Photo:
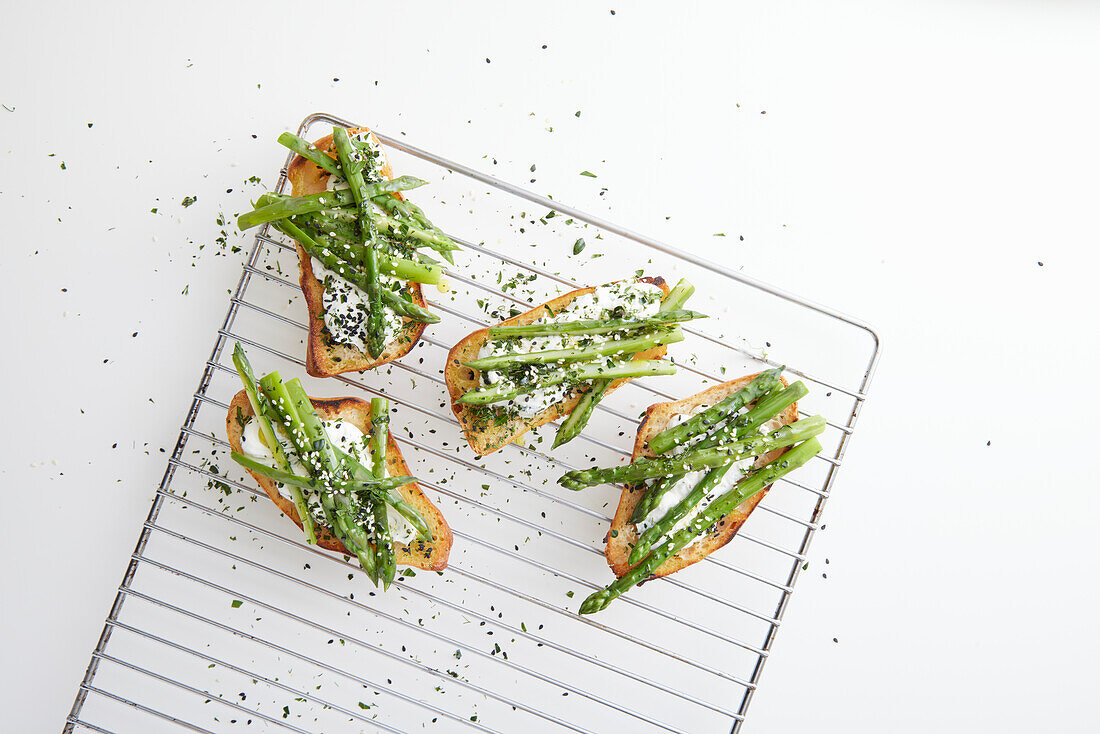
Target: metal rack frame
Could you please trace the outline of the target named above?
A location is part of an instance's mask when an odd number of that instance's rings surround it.
[[[248,301],[248,286],[259,279],[296,288],[296,283],[259,268],[262,252],[288,247],[263,228],[257,235],[143,527],[63,730],[109,732],[106,723],[82,719],[89,697],[99,697],[150,717],[170,730],[211,731],[143,700],[131,690],[107,690],[96,678],[104,662],[195,697],[213,698],[216,692],[192,686],[148,666],[125,659],[110,649],[112,638],[118,631],[257,681],[268,687],[387,732],[404,729],[282,681],[270,671],[265,675],[122,619],[129,598],[258,645],[260,649],[309,665],[446,720],[448,725],[493,733],[492,721],[481,722],[381,683],[373,676],[342,668],[293,650],[287,642],[249,633],[135,587],[135,578],[143,568],[160,571],[209,591],[223,593],[303,628],[349,641],[427,678],[436,678],[524,713],[547,730],[589,731],[585,725],[547,707],[537,707],[510,696],[508,691],[447,675],[439,664],[414,660],[204,577],[202,573],[156,559],[146,551],[153,538],[164,538],[260,572],[307,594],[326,598],[343,610],[361,612],[451,648],[470,648],[447,634],[375,607],[158,522],[166,506],[183,505],[206,516],[222,518],[233,527],[320,563],[347,564],[346,560],[304,544],[301,539],[250,521],[221,512],[205,497],[182,497],[172,491],[172,482],[180,470],[221,482],[243,492],[263,495],[256,488],[227,479],[187,457],[195,442],[225,449],[226,442],[195,427],[201,408],[227,409],[228,405],[207,393],[217,376],[232,371],[220,362],[227,345],[238,339],[248,348],[302,367],[301,359],[234,330],[240,315],[246,311],[289,329],[306,329],[305,324]],[[773,611],[761,612],[670,576],[664,583],[767,625],[762,644],[739,639],[676,610],[628,594],[619,603],[708,639],[734,646],[756,658],[748,675],[730,671],[605,624],[598,618],[576,618],[589,631],[671,661],[744,691],[736,705],[717,704],[680,691],[675,682],[628,669],[546,633],[539,633],[417,587],[416,582],[396,582],[399,592],[468,617],[555,652],[598,673],[619,676],[671,701],[686,702],[723,717],[734,734],[740,729],[846,451],[880,355],[880,338],[870,326],[780,289],[406,143],[376,132],[384,145],[506,194],[598,228],[865,333],[872,344],[861,376],[848,388],[793,366],[787,371],[852,399],[845,420],[833,418],[828,424],[839,433],[835,451],[818,459],[826,464],[822,481],[812,486],[789,479],[788,484],[815,497],[808,517],[762,503],[758,510],[802,527],[801,539],[788,545],[740,532],[739,537],[789,558],[790,571],[781,581],[742,567],[720,553],[706,560],[717,568],[776,590],[781,595]],[[472,648],[474,657],[619,713],[653,729],[677,731],[679,727],[584,686],[555,678],[552,672]],[[407,445],[601,522],[609,519],[606,514],[411,437]],[[422,486],[494,517],[596,556],[602,552],[591,543],[434,482],[422,482]],[[573,612],[493,578],[492,569],[452,565],[446,573],[546,612],[553,619]],[[591,589],[598,584],[520,552],[496,545],[473,532],[454,528],[455,541]],[[575,281],[490,248],[454,237],[465,248],[572,288]],[[273,727],[305,732],[310,730],[230,699],[217,699],[224,707]],[[685,328],[693,337],[738,352],[742,357],[775,366],[769,359],[696,329]],[[569,470],[576,467],[537,448],[512,445],[525,457]],[[406,402],[401,406],[433,420],[456,425],[448,410]],[[451,279],[502,298],[521,302],[506,292],[453,272]],[[319,112],[302,120],[300,135],[317,123],[351,126],[347,121]],[[436,382],[442,379],[409,360],[394,365],[405,373]],[[440,303],[430,304],[436,310],[480,327],[485,321]],[[630,455],[621,446],[593,435],[586,438],[595,447],[621,455]],[[347,375],[338,381],[375,394],[383,393]],[[635,417],[601,404],[610,417],[636,423]],[[724,379],[683,363],[680,368],[717,381]],[[275,190],[284,191],[289,154]],[[674,399],[670,394],[647,385],[642,388],[656,396]],[[449,346],[425,335],[424,343],[445,349]]]

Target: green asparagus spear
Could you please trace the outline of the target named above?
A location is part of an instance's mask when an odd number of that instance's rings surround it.
[[[233,362],[240,377],[253,412],[253,420],[257,421],[262,439],[272,452],[277,469],[290,473],[290,465],[267,414],[266,399],[259,391],[253,371],[241,344],[237,342],[235,346],[233,356]],[[314,523],[302,488],[283,481],[290,487],[290,493],[301,521],[308,544],[316,544],[316,533]]]
[[[239,216],[237,221],[238,227],[241,231],[266,223],[299,215],[354,204],[354,194],[349,190],[344,189],[317,193],[298,197],[267,195],[261,198],[272,202]],[[397,178],[366,185],[366,192],[373,198],[391,193],[413,189],[426,184],[423,180],[409,176],[402,176]]]
[[[668,328],[663,327],[632,337],[613,340],[578,349],[563,349],[510,353],[478,359],[464,364],[469,367],[480,370],[504,370],[521,365],[540,364],[562,364],[589,361],[602,356],[617,355],[631,355],[661,345],[678,342],[684,339],[683,333],[678,327]]]
[[[428,220],[421,209],[414,204],[385,194],[372,194],[372,200],[391,214],[396,214],[406,221],[401,223],[396,219],[388,217],[380,218],[388,224],[386,231],[390,231],[400,224],[409,226],[411,231],[407,234],[423,241],[439,251],[447,261],[453,264],[453,258],[449,251],[459,248],[447,236]],[[277,141],[330,173],[343,178],[339,165],[335,159],[298,136],[288,132],[279,136]],[[352,140],[352,145],[357,148],[370,148],[368,143]]]
[[[311,458],[316,471],[313,476],[330,481],[338,480],[340,472],[340,465],[331,442],[321,420],[315,411],[299,380],[296,378],[284,383],[285,391],[297,413],[305,439],[306,456],[300,458],[309,467]],[[340,492],[322,492],[322,498],[331,503],[334,520],[344,535],[341,542],[352,541],[349,549],[357,556],[363,569],[377,584],[375,559],[370,552],[369,537],[358,522],[362,509],[355,496]]]
[[[431,285],[437,285],[443,281],[443,270],[439,266],[425,262],[419,262],[404,258],[388,256],[378,251],[376,256],[379,272],[394,276],[402,280]]]
[[[781,383],[777,384],[772,390],[758,400],[752,408],[717,431],[716,435],[720,438],[728,434],[731,427],[737,435],[755,430],[794,403],[807,395],[809,390],[800,380],[786,387],[781,387]]]
[[[376,251],[376,258],[379,272],[394,276],[402,280],[433,285],[440,283],[443,277],[443,269],[438,266]],[[361,262],[365,256],[366,245],[338,239],[322,233],[311,233],[302,229],[318,246],[330,250],[338,258],[350,264]],[[299,223],[292,219],[288,222],[296,226]]]
[[[415,482],[416,478],[405,475],[387,478],[378,483],[370,471],[338,446],[332,446],[338,457],[349,470],[350,479],[319,484],[315,478],[300,476],[268,466],[242,454],[232,453],[232,458],[247,469],[289,486],[317,489],[330,488],[335,491],[352,492],[364,498],[376,496],[392,507],[410,523],[422,540],[430,543],[433,539],[432,532],[417,509],[394,491],[398,487]]]
[[[357,242],[357,213],[351,207],[344,207],[306,213],[292,217],[293,221],[301,227],[349,242]],[[257,203],[262,205],[266,198],[266,194],[260,198]]]
[[[336,478],[336,463],[324,431],[309,401],[297,380],[291,380],[298,385],[293,396],[287,383],[283,383],[278,372],[273,372],[260,379],[260,385],[267,398],[275,419],[285,427],[289,439],[301,462],[313,476],[323,482]],[[350,553],[355,554],[366,571],[371,566],[373,559],[363,550],[367,547],[365,535],[355,523],[348,520],[351,513],[337,506],[337,493],[320,489],[318,495],[327,521],[337,538],[343,543]]]
[[[714,488],[718,486],[727,473],[734,467],[732,463],[710,469],[699,481],[688,495],[675,505],[670,511],[654,524],[641,533],[628,559],[631,565],[637,564],[648,555],[654,543],[663,537],[684,517],[702,501]]]
[[[595,468],[570,471],[559,478],[559,484],[574,490],[606,483],[626,482],[635,483],[655,478],[712,468],[762,454],[806,440],[821,433],[825,427],[825,419],[820,416],[812,416],[780,428],[767,436],[757,436],[701,449],[694,449],[676,456],[651,459],[643,458],[628,464],[610,468]]]
[[[366,286],[355,267],[339,258],[331,251],[320,245],[303,231],[291,222],[283,220],[275,224],[276,228],[296,240],[309,255],[318,259],[327,269],[364,291]],[[438,316],[396,293],[388,289],[382,289],[382,297],[386,304],[401,316],[424,323],[435,323],[439,321]]]
[[[784,388],[779,382],[768,392],[757,400],[751,409],[720,426],[704,438],[692,445],[692,449],[711,446],[752,435],[758,428],[807,394],[808,390],[802,381],[798,381]]]
[[[739,440],[751,435],[763,424],[777,415],[808,392],[804,384],[799,381],[784,389],[778,381],[768,393],[756,399],[756,403],[750,410],[693,444],[692,448],[699,449],[713,446],[732,440]],[[652,511],[660,502],[665,493],[671,489],[681,477],[680,474],[667,477],[663,477],[652,483],[635,507],[631,522],[638,523]]]
[[[363,165],[353,146],[346,130],[341,127],[333,127],[333,138],[341,169],[355,200],[358,213],[358,231],[360,243],[364,245],[359,252],[367,305],[366,344],[368,353],[375,358],[382,354],[386,344],[381,289],[379,278],[377,233],[371,213],[373,205],[366,189],[367,184],[363,176]]]
[[[641,522],[654,508],[658,506],[661,500],[675,485],[684,475],[675,474],[657,479],[644,489],[644,493],[636,504],[630,521],[635,524]],[[641,491],[637,486],[633,491]]]
[[[339,190],[305,197],[296,197],[266,192],[258,198],[254,211],[243,215],[245,223],[250,226],[291,216],[312,218],[323,231],[336,231],[343,236],[354,239],[356,215],[348,205],[354,204],[354,199],[349,190]],[[433,226],[427,229],[405,218],[401,205],[414,206],[386,193],[373,196],[372,201],[386,211],[375,209],[370,213],[379,232],[404,240],[414,240],[441,253],[449,262],[454,263],[450,251],[461,249],[450,238]],[[424,183],[416,178],[402,177],[393,181],[419,182],[404,188],[411,188]],[[293,206],[294,212],[288,215],[282,210]],[[370,185],[380,186],[389,182]],[[338,195],[339,199],[332,199],[333,195]]]
[[[425,215],[421,209],[410,202],[390,197],[387,202],[377,201],[392,213],[399,213],[403,219],[413,222],[425,230],[445,236]],[[374,147],[369,140],[352,139],[352,143],[356,148],[369,154],[374,151]]]
[[[675,374],[676,368],[672,363],[666,360],[630,360],[609,366],[602,364],[585,364],[577,368],[552,371],[523,384],[501,381],[489,387],[469,391],[455,402],[467,404],[486,404],[510,400],[523,394],[565,382],[576,383],[597,379],[606,379],[610,380],[634,377]]]
[[[595,408],[611,386],[613,380],[601,379],[593,381],[590,389],[586,391],[570,414],[561,424],[555,436],[552,448],[557,448],[579,435],[589,420]],[[662,301],[656,319],[667,318],[680,313],[695,313],[680,310],[696,288],[683,278]],[[705,317],[704,313],[693,317]]]
[[[707,431],[712,427],[727,419],[743,407],[770,390],[778,383],[783,367],[762,372],[745,386],[704,411],[681,424],[663,431],[649,440],[649,447],[654,453],[663,454],[675,447]]]
[[[419,538],[429,543],[434,539],[430,528],[415,507],[410,503],[403,499],[399,493],[391,489],[385,495],[384,500],[408,521],[417,532]],[[364,497],[375,494],[372,484],[374,480],[372,471],[365,467],[352,457],[343,453],[337,446],[337,453],[348,468],[355,484],[349,484],[349,489]]]
[[[288,148],[304,158],[311,161],[324,170],[334,175],[342,177],[340,169],[336,160],[304,139],[290,132],[284,132],[277,138],[277,142]]]
[[[488,331],[490,339],[496,341],[515,338],[525,338],[551,336],[566,334],[573,335],[594,335],[641,330],[701,318],[707,318],[705,314],[684,310],[677,310],[658,314],[644,319],[600,319],[559,322],[502,325],[490,327]]]
[[[428,219],[421,208],[409,201],[393,197],[387,197],[384,201],[375,201],[390,213],[406,223],[410,223],[426,232],[433,233],[450,243],[454,249],[459,249],[445,234]]]
[[[582,396],[573,410],[561,424],[555,436],[552,448],[556,448],[568,442],[578,435],[586,425],[595,407],[613,383],[613,379],[602,378],[593,381],[591,386]],[[669,363],[672,368],[667,374],[675,373],[675,368]],[[631,361],[627,364],[633,364],[637,361]]]
[[[231,458],[245,468],[280,483],[299,488],[322,489],[335,491],[354,492],[379,498],[388,503],[390,490],[417,481],[414,477],[406,475],[386,478],[380,481],[374,480],[373,475],[365,479],[354,478],[347,480],[320,481],[311,477],[300,476],[288,471],[275,468],[256,460],[245,454],[231,452]]]
[[[371,195],[368,191],[364,170],[364,160],[353,145],[346,129],[339,127],[333,127],[334,145],[342,174],[351,192],[356,206],[360,241],[368,245],[375,245],[376,230],[371,214],[372,208]]]
[[[422,211],[410,202],[387,195],[373,197],[373,201],[384,209],[389,216],[379,215],[379,227],[396,236],[415,239],[435,250],[450,263],[454,263],[451,252],[460,248],[453,240],[427,220]]]
[[[338,492],[353,493],[359,497],[359,502],[364,506],[372,500],[377,500],[393,507],[416,530],[418,537],[426,542],[431,542],[433,538],[430,528],[415,507],[403,499],[394,489],[416,481],[414,477],[406,475],[388,478],[380,482],[375,482],[371,473],[360,465],[361,471],[351,470],[352,480],[332,482],[324,488]],[[279,482],[294,486],[317,488],[316,481],[285,472],[281,472],[241,454],[233,453],[231,457],[245,468]]]
[[[373,498],[368,508],[373,518],[372,528],[375,544],[375,553],[378,560],[379,577],[385,590],[394,579],[396,571],[396,563],[391,532],[385,503]],[[372,460],[372,473],[375,479],[380,481],[386,478],[388,425],[388,400],[384,398],[371,398],[371,425],[370,448]]]
[[[661,306],[661,312],[665,313],[681,309],[682,307],[694,292],[696,288],[690,282],[682,278],[663,300]]]
[[[804,464],[823,449],[817,438],[810,438],[747,477],[727,493],[712,503],[695,517],[688,526],[676,533],[641,562],[607,587],[592,594],[580,605],[579,614],[591,614],[606,608],[612,601],[659,569],[662,564],[682,549],[692,543],[709,528],[745,501],[781,477]]]
[[[428,219],[421,208],[411,202],[404,199],[393,197],[387,197],[381,200],[376,199],[376,203],[383,207],[388,213],[404,223],[411,224],[424,231],[438,235],[455,249],[459,249],[441,230]]]

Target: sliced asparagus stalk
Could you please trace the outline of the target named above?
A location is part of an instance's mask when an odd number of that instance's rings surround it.
[[[232,452],[231,457],[244,468],[283,484],[294,487],[316,489],[330,489],[334,491],[351,491],[376,497],[388,502],[390,490],[415,482],[416,478],[406,475],[386,478],[377,482],[373,477],[362,479],[339,480],[320,482],[316,479],[297,475],[285,470],[280,470],[258,461],[244,454]]]
[[[402,498],[400,494],[391,489],[384,495],[385,502],[392,507],[400,514],[414,527],[420,539],[430,543],[433,539],[433,535],[430,528],[414,506]],[[373,493],[373,473],[349,455],[343,454],[337,446],[337,452],[345,462],[357,486],[349,486],[350,490],[362,495]]]
[[[349,207],[312,212],[292,217],[293,221],[301,227],[349,242],[356,242],[356,235],[357,213]],[[262,204],[265,200],[266,195],[257,202]]]
[[[453,264],[453,256],[449,253],[461,248],[437,228],[426,228],[406,219],[399,205],[412,205],[389,194],[381,194],[371,199],[383,209],[375,209],[370,213],[379,232],[406,241],[414,240],[420,243],[417,247],[428,247],[437,251]],[[356,213],[347,205],[353,203],[353,197],[342,190],[334,193],[347,194],[342,204],[331,208],[318,208],[313,204],[305,207],[308,211],[292,215],[297,219],[308,219],[311,226],[320,231],[331,232],[348,239],[355,239]],[[281,201],[299,201],[309,197],[293,197],[266,192],[256,201],[256,211]]]
[[[571,440],[579,434],[587,424],[595,407],[615,380],[606,378],[602,378],[593,381],[591,387],[583,394],[572,412],[560,425],[551,448],[556,448]],[[675,367],[670,363],[671,370],[663,374],[671,374],[675,372]],[[641,361],[631,361],[627,364],[636,364]]]
[[[297,380],[284,384],[278,372],[273,372],[260,379],[260,384],[277,421],[285,427],[289,439],[301,462],[314,477],[323,482],[336,479],[336,462],[323,427],[312,406]],[[319,487],[319,498],[327,521],[336,536],[352,554],[356,555],[364,569],[368,570],[373,564],[373,558],[365,551],[369,549],[366,536],[352,519],[355,514],[337,504],[338,494]],[[291,384],[297,385],[292,393]]]
[[[451,252],[460,248],[453,240],[427,220],[422,211],[412,203],[389,195],[373,196],[373,201],[384,209],[389,216],[379,215],[379,228],[394,235],[415,239],[435,250],[450,263],[454,263]]]
[[[658,346],[682,341],[684,337],[683,333],[678,327],[668,328],[663,327],[632,337],[613,340],[578,349],[563,349],[510,353],[478,359],[464,364],[469,367],[480,370],[506,370],[520,365],[541,364],[564,364],[588,361],[604,356],[617,355],[631,355]]]
[[[739,440],[749,436],[767,421],[773,418],[793,403],[803,397],[808,391],[803,383],[799,381],[786,388],[781,387],[781,383],[776,382],[771,391],[759,398],[750,410],[693,444],[692,448],[699,449],[714,446],[730,440]],[[631,522],[639,522],[645,517],[659,504],[665,493],[672,488],[682,475],[676,475],[659,479],[650,486],[636,506]]]
[[[613,380],[601,379],[593,382],[591,388],[585,392],[571,413],[561,424],[555,436],[552,449],[562,445],[579,435],[587,424],[595,408],[611,386]],[[675,313],[679,313],[689,297],[694,293],[695,288],[686,279],[682,279],[663,300],[659,308],[658,316],[667,317]]]
[[[666,429],[649,440],[649,447],[654,453],[663,454],[695,437],[708,431],[712,427],[734,415],[741,408],[769,391],[778,383],[783,367],[762,372],[747,385],[682,424]]]
[[[239,229],[244,230],[266,223],[295,216],[354,204],[355,200],[352,190],[343,190],[327,191],[299,197],[266,194],[259,200],[269,202],[239,216],[237,222]],[[414,189],[428,182],[411,176],[402,176],[366,185],[365,193],[371,199],[392,193]]]
[[[385,503],[375,498],[370,501],[369,510],[373,518],[372,527],[375,543],[375,552],[378,562],[379,577],[385,590],[394,579],[396,572],[396,563],[391,532]],[[376,480],[380,481],[386,478],[388,426],[388,400],[384,398],[371,398],[371,424],[370,447],[372,462],[372,474]]]
[[[394,226],[407,224],[411,229],[407,234],[423,241],[434,249],[438,249],[446,260],[453,264],[453,257],[449,252],[459,248],[425,216],[422,210],[414,204],[386,194],[373,194],[372,200],[391,214],[398,214],[407,222],[400,222],[389,217],[380,218],[388,224],[386,231],[391,231]],[[298,136],[288,132],[279,136],[277,141],[332,174],[343,178],[339,165],[335,159]],[[353,140],[352,145],[357,148],[370,147],[365,143]]]
[[[675,485],[683,475],[676,474],[659,478],[644,489],[644,493],[635,506],[630,521],[635,524],[641,522],[654,508],[658,506],[663,498]],[[634,491],[640,491],[636,487]]]
[[[801,466],[823,449],[817,438],[810,438],[747,477],[726,494],[716,500],[694,518],[687,527],[679,531],[621,577],[607,587],[594,593],[584,600],[579,609],[580,614],[591,614],[605,609],[612,601],[659,569],[662,564],[682,549],[692,543],[718,521],[741,504],[781,477]]]
[[[252,368],[239,341],[234,347],[233,362],[240,377],[253,412],[253,420],[257,421],[262,439],[272,452],[276,468],[294,476],[290,471],[290,465],[267,414],[270,410],[266,405],[266,397],[260,393]],[[314,523],[302,488],[291,483],[282,481],[287,484],[305,533],[308,544],[316,545],[316,532]]]
[[[628,559],[631,565],[636,564],[647,556],[655,543],[669,532],[672,528],[704,499],[708,493],[718,486],[727,473],[733,468],[733,464],[727,464],[709,470],[690,492],[661,519],[641,533]]]
[[[409,522],[417,532],[418,536],[426,542],[432,542],[433,536],[431,530],[416,508],[395,491],[398,487],[415,482],[416,478],[405,475],[387,478],[380,482],[375,480],[372,471],[361,464],[356,458],[345,452],[339,446],[333,445],[332,447],[341,465],[348,470],[351,479],[336,481],[319,485],[316,479],[278,472],[241,454],[238,462],[249,469],[285,484],[311,488],[324,486],[328,486],[337,491],[352,492],[362,497],[378,497],[391,506]]]
[[[321,420],[314,410],[311,402],[299,380],[295,378],[283,384],[296,410],[308,443],[321,466],[321,476],[327,480],[336,480],[340,474],[340,465],[334,449]],[[355,553],[364,569],[376,583],[377,570],[370,549],[368,533],[358,524],[363,509],[356,496],[331,490],[322,495],[332,501],[336,518],[353,544]]]
[[[296,240],[309,255],[316,258],[328,269],[365,292],[366,285],[356,267],[340,258],[330,250],[320,245],[311,237],[291,222],[281,221],[274,225],[279,230]],[[382,289],[382,297],[386,304],[398,314],[412,320],[427,323],[435,323],[439,321],[438,316],[396,293],[388,289]]]
[[[363,164],[357,155],[346,130],[341,127],[333,127],[333,138],[343,174],[354,197],[358,214],[357,231],[362,247],[359,252],[368,309],[366,343],[367,350],[371,357],[379,357],[385,346],[384,317],[379,272],[377,246],[377,232],[371,213],[373,205],[366,191],[366,182],[363,176]]]
[[[410,223],[426,232],[438,235],[455,249],[459,249],[434,223],[429,220],[420,207],[402,198],[392,197],[388,197],[384,199],[375,201],[391,215],[396,217],[404,223]]]
[[[450,239],[430,221],[419,207],[412,203],[395,197],[376,198],[375,202],[394,215],[398,215],[408,223],[414,223],[418,228],[422,228],[425,232],[437,235],[451,247],[446,249],[458,249]],[[368,141],[352,140],[353,144],[357,149],[371,151],[373,146]],[[444,252],[445,257],[453,264],[453,260]],[[440,244],[444,244],[441,240]]]
[[[656,478],[708,469],[756,456],[806,440],[821,433],[825,427],[825,419],[820,416],[812,416],[780,428],[767,436],[758,436],[702,449],[695,449],[676,456],[651,459],[642,458],[632,463],[612,468],[594,468],[567,472],[557,481],[567,488],[576,490],[601,484],[618,482],[635,483]]]
[[[695,291],[695,286],[685,279],[681,279],[663,300],[661,306],[661,312],[670,312],[681,309],[682,307]]]
[[[551,323],[513,324],[490,327],[488,331],[490,339],[496,341],[521,337],[525,338],[564,335],[593,335],[642,330],[702,318],[708,318],[706,314],[684,310],[677,310],[657,314],[649,318],[633,320],[627,319],[591,320]]]
[[[567,382],[576,383],[599,379],[607,379],[612,380],[633,377],[674,374],[677,368],[668,360],[629,360],[608,366],[601,364],[594,365],[586,364],[574,369],[556,370],[541,376],[527,383],[519,384],[502,381],[489,387],[471,390],[461,397],[455,402],[469,404],[485,404],[510,400],[523,394],[547,387]]]
[[[394,276],[407,281],[434,285],[440,283],[443,277],[443,269],[437,265],[412,260],[385,253],[381,251],[376,251],[376,258],[379,272]],[[308,231],[304,228],[310,226],[293,219],[289,222],[295,225],[304,224],[300,229],[313,239],[316,244],[331,251],[340,259],[350,264],[362,262],[365,256],[366,245],[338,238],[324,232],[313,231],[311,226]]]
[[[277,142],[288,148],[304,158],[311,161],[321,168],[338,177],[343,177],[337,160],[304,139],[290,132],[284,132],[277,138]]]

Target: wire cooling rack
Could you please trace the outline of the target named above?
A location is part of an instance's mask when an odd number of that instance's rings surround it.
[[[859,321],[380,133],[395,170],[432,181],[413,198],[461,245],[449,291],[431,292],[429,303],[442,317],[407,356],[381,370],[307,383],[311,396],[388,396],[396,409],[391,424],[413,472],[454,529],[455,545],[446,572],[403,572],[387,594],[377,593],[352,561],[305,545],[296,527],[232,466],[224,436],[226,407],[239,386],[230,358],[234,341],[244,343],[258,374],[274,369],[303,378],[305,317],[293,249],[266,227],[258,234],[65,727],[65,731],[123,732],[288,730],[298,732],[410,731],[555,732],[739,731],[853,432],[879,353],[879,337]],[[823,454],[773,488],[738,535],[719,553],[673,576],[638,587],[595,617],[576,616],[580,600],[613,578],[602,556],[603,539],[619,493],[608,485],[573,494],[554,483],[562,471],[628,457],[643,408],[761,368],[784,363],[812,389],[800,409],[828,418]],[[480,460],[467,449],[448,407],[441,372],[449,346],[468,332],[574,287],[629,277],[636,268],[674,280],[687,276],[699,287],[692,307],[714,316],[685,328],[687,340],[669,349],[681,368],[676,376],[632,381],[600,404],[583,436],[550,454],[554,426]],[[305,118],[298,133],[312,140],[347,122],[322,113]],[[580,256],[571,254],[577,238],[588,242]],[[284,166],[275,189],[287,186]]]

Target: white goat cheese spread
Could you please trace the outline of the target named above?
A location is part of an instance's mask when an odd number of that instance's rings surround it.
[[[311,261],[314,276],[322,283],[324,290],[322,299],[323,317],[326,329],[335,343],[351,346],[366,353],[367,324],[369,311],[366,293],[334,272],[326,268],[315,256]],[[366,183],[376,183],[382,180],[381,169],[384,158],[381,149],[370,133],[358,133],[351,136],[353,143],[366,144],[368,151],[355,147],[355,157],[364,163],[363,175]],[[389,307],[383,305],[384,341],[388,343],[399,333],[404,320]],[[331,174],[326,181],[326,190],[346,189],[348,185],[344,178]],[[394,289],[399,282],[396,278],[379,274],[379,280],[381,287]]]
[[[708,470],[687,473],[669,489],[646,517],[636,524],[638,534],[642,533],[662,519],[690,494],[695,487],[706,475]],[[715,500],[733,488],[753,466],[754,458],[747,458],[733,464],[721,480],[697,505],[675,524],[663,538],[667,538],[684,528],[701,512]],[[707,409],[709,405],[701,404],[689,412],[673,415],[665,429],[682,424],[695,415]],[[759,434],[768,435],[783,426],[780,418],[774,418],[758,427]],[[703,437],[679,446],[667,455],[673,455],[681,453]],[[652,480],[648,483],[650,487],[657,480]]]
[[[546,324],[585,320],[597,320],[615,318],[638,320],[653,316],[658,312],[663,293],[660,287],[648,283],[629,281],[600,286],[590,293],[577,296],[562,311],[541,317],[533,323]],[[497,341],[487,340],[479,352],[479,358],[519,352],[526,353],[540,351],[578,348],[581,344],[588,345],[608,342],[618,337],[614,334],[598,335],[560,335],[513,339]],[[587,383],[574,384],[562,383],[524,393],[511,400],[496,404],[504,411],[516,413],[523,418],[532,418],[566,397],[575,389]],[[517,382],[517,375],[486,370],[482,376],[484,383]],[[546,365],[530,365],[522,369],[520,382],[535,378],[548,369]],[[614,357],[603,358],[607,364],[614,363]]]
[[[369,437],[361,432],[355,425],[342,419],[323,421],[323,425],[331,442],[366,466],[370,467]],[[240,440],[243,453],[261,463],[273,466],[274,454],[262,441],[258,422],[254,417],[245,424]],[[394,542],[410,543],[416,536],[415,528],[391,507],[387,504],[387,515]],[[292,473],[301,476],[310,476],[299,460],[282,426],[274,425],[276,436],[289,462]],[[308,502],[310,513],[316,523],[327,526],[327,521],[316,492],[309,492],[313,499]],[[291,500],[289,489],[283,485],[277,485],[279,494]]]
[[[353,158],[363,163],[362,173],[366,184],[377,183],[383,180],[381,169],[385,161],[385,157],[380,146],[369,132],[360,132],[350,136],[353,146]],[[330,191],[349,188],[346,180],[339,176],[330,175],[326,182],[326,190]]]
[[[363,352],[367,351],[366,342],[369,311],[367,293],[327,268],[316,258],[310,258],[314,276],[323,284],[322,307],[325,327],[334,342],[352,346]],[[398,334],[404,323],[403,318],[387,306],[383,305],[383,319],[384,341],[388,343]],[[400,281],[391,276],[379,274],[379,284],[383,288],[399,287]]]

